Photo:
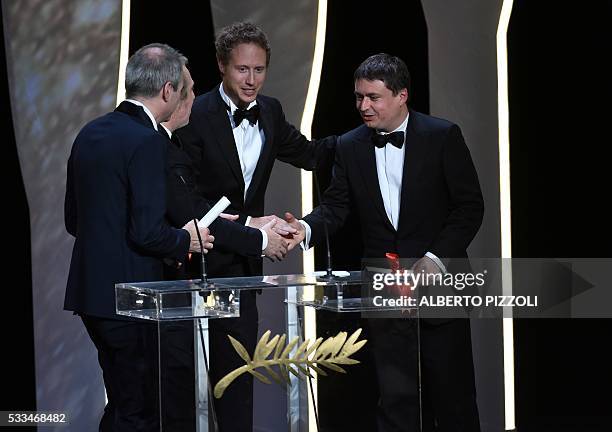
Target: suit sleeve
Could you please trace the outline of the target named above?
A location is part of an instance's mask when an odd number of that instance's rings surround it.
[[[148,139],[144,139],[136,148],[130,159],[128,167],[129,207],[128,239],[135,248],[143,253],[155,256],[182,260],[188,251],[190,240],[188,232],[184,230],[171,227],[165,220],[166,206],[166,186],[165,165],[166,139],[160,135]]]
[[[287,122],[282,107],[278,101],[274,101],[276,102],[275,110],[277,114],[276,129],[275,127],[276,136],[275,138],[279,144],[279,149],[277,154],[277,158],[296,167],[311,171],[315,169],[327,170],[328,172],[334,160],[335,150],[338,138],[335,136],[331,136],[321,139],[310,141],[303,135],[292,125]]]
[[[242,225],[236,222],[226,220],[222,218],[217,218],[210,226],[210,233],[215,236],[214,247],[222,251],[230,252],[249,257],[260,258],[262,254],[262,234],[260,230]]]
[[[200,194],[194,175],[193,164],[185,152],[173,144],[168,143],[167,167],[167,218],[174,227],[181,227],[194,218],[200,218],[210,210],[211,206]],[[211,234],[215,236],[214,248],[246,256],[261,257],[262,235],[258,229],[247,227],[238,223],[218,218],[209,226]]]
[[[481,225],[484,212],[484,203],[477,175],[469,150],[466,145],[464,139],[458,126],[453,125],[448,131],[442,152],[442,166],[447,189],[449,193],[450,211],[443,228],[428,250],[439,258],[450,258],[463,256],[468,246],[476,234]]]
[[[350,212],[350,197],[349,186],[346,169],[346,164],[342,152],[339,148],[335,153],[335,159],[332,171],[332,179],[330,185],[322,197],[322,204],[313,210],[313,212],[303,218],[306,223],[308,223],[311,229],[311,238],[309,246],[313,246],[325,240],[325,221],[330,235],[337,231],[344,223]]]

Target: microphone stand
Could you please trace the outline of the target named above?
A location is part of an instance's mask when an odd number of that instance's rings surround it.
[[[200,268],[201,272],[201,279],[199,285],[203,288],[208,288],[208,280],[206,268],[206,263],[203,243],[200,232],[198,227],[196,218],[194,217],[192,220],[196,229],[196,231],[200,248],[201,256],[201,264]],[[181,175],[181,179],[183,179],[182,177]]]
[[[208,288],[209,286],[206,267],[206,262],[203,243],[195,215],[195,210],[192,201],[189,201],[191,206],[192,220],[195,227],[198,240],[200,248],[201,257],[200,276],[200,282],[198,285],[203,288]],[[186,181],[181,174],[177,173],[177,175],[186,188],[189,196],[191,194]]]
[[[326,273],[324,276],[320,276],[319,279],[330,282],[340,279],[342,279],[342,277],[334,275],[332,268],[331,252],[329,230],[327,222],[325,215],[326,207],[323,202],[320,189],[320,186],[316,170],[316,168],[312,170],[315,182],[315,187],[319,204],[322,210],[323,216],[323,221],[324,231],[326,243]]]
[[[334,275],[331,258],[331,252],[329,230],[325,213],[327,209],[322,199],[316,168],[313,171],[315,182],[315,187],[320,206],[323,214],[323,222],[327,253],[327,262],[326,275],[316,278],[330,285],[335,283],[336,293],[336,300],[339,308],[344,307],[343,296],[344,298],[344,289],[345,285],[342,281],[343,277]]]
[[[200,343],[201,343],[205,369],[207,378],[207,386],[208,400],[212,422],[214,432],[219,432],[218,422],[214,402],[214,395],[210,377],[209,367],[205,344],[202,322],[201,317],[198,320],[198,327],[200,335]],[[203,243],[195,215],[195,209],[192,201],[189,200],[192,216],[192,220],[195,226],[201,253],[201,279],[198,285],[202,288],[211,288],[214,284],[209,284],[207,276],[205,255]],[[176,173],[176,174],[184,185],[189,195],[191,195],[191,192],[185,179],[180,173]]]

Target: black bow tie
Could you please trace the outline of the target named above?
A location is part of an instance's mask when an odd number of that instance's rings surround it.
[[[249,109],[244,109],[238,108],[233,112],[234,128],[241,124],[244,119],[247,119],[251,125],[255,125],[257,122],[259,117],[260,111],[259,105],[255,105]],[[230,107],[226,105],[227,110],[230,111]]]
[[[390,143],[394,146],[398,148],[402,148],[404,141],[404,131],[397,131],[387,134],[379,134],[374,132],[372,136],[372,140],[375,146],[379,148],[384,148],[387,143]]]

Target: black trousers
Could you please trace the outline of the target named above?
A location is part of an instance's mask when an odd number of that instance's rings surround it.
[[[480,427],[476,399],[469,319],[452,320],[443,324],[431,324],[422,319],[417,330],[417,319],[369,319],[371,347],[374,356],[380,396],[377,416],[378,432],[407,432],[420,431],[420,422],[425,432],[480,432]],[[417,346],[417,331],[420,331],[420,354]],[[421,367],[419,372],[418,362],[419,354]],[[422,389],[419,395],[419,383]]]
[[[157,327],[154,323],[114,320],[82,315],[81,318],[98,352],[98,360],[103,372],[103,377],[108,399],[99,427],[101,432],[129,432],[144,431],[149,432],[159,430],[159,423],[157,365]]]
[[[194,337],[194,322],[190,320],[185,321],[153,323],[145,322],[112,320],[88,316],[81,316],[86,328],[98,351],[98,358],[103,374],[108,400],[100,425],[100,431],[159,431],[161,422],[164,431],[179,432],[191,432],[195,430],[195,388]]]
[[[162,423],[164,431],[177,432],[192,432],[196,430],[196,376],[194,352],[195,347],[194,342],[194,320],[159,322],[160,358],[161,366],[160,371]]]
[[[256,291],[250,290],[241,292],[240,307],[240,318],[216,319],[209,320],[210,374],[210,378],[213,386],[228,373],[237,368],[244,365],[244,360],[241,359],[232,346],[227,336],[230,335],[242,343],[251,356],[252,355],[257,341],[258,323],[258,313],[256,305]],[[214,400],[214,406],[216,410],[220,432],[251,432],[253,428],[253,377],[249,374],[243,374],[234,381],[227,389],[222,397]]]

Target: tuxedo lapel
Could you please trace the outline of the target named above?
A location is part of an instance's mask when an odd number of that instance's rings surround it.
[[[260,108],[259,126],[264,130],[264,138],[261,151],[245,199],[245,206],[254,196],[255,192],[263,178],[268,164],[273,155],[272,154],[274,135],[273,114],[270,109],[270,107],[263,103],[258,98],[257,102]]]
[[[233,134],[231,125],[225,105],[217,88],[214,92],[214,95],[208,108],[208,118],[217,144],[221,153],[224,157],[229,165],[232,172],[236,180],[242,187],[244,197],[244,180]]]
[[[376,163],[375,148],[371,140],[371,129],[364,127],[364,131],[355,142],[355,146],[354,150],[358,161],[367,191],[372,203],[389,229],[395,230],[388,217],[385,210],[379,184]]]
[[[402,178],[401,198],[400,207],[398,231],[404,230],[415,224],[419,213],[417,210],[419,205],[420,173],[427,154],[427,142],[426,137],[420,132],[418,113],[410,112],[406,134],[405,149]]]

